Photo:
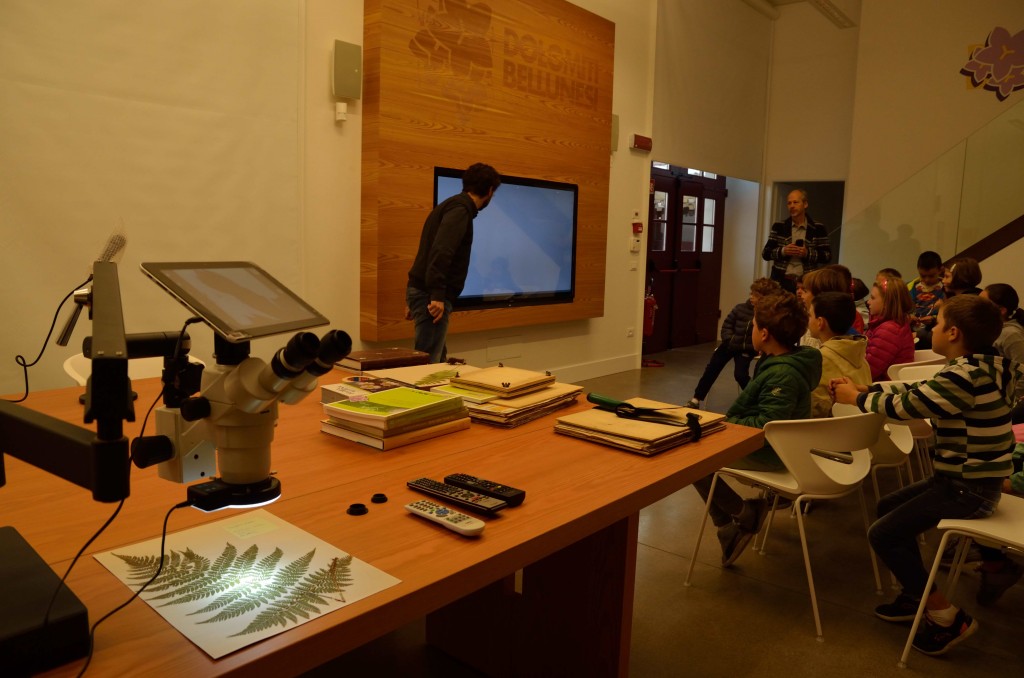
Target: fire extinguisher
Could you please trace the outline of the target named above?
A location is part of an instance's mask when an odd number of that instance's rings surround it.
[[[648,337],[652,336],[654,332],[656,311],[658,307],[651,287],[648,286],[645,293],[643,315],[643,336]]]

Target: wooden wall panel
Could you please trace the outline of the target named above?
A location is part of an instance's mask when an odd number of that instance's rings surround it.
[[[360,306],[361,340],[382,341],[413,336],[412,323],[404,320],[405,287],[423,222],[432,207],[434,166],[463,168],[475,162],[487,162],[504,174],[579,184],[576,298],[572,304],[456,312],[448,329],[453,333],[582,319],[603,315],[615,24],[562,0],[508,0],[490,4],[459,0],[365,0]]]

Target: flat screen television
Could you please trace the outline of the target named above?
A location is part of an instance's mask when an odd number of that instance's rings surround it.
[[[570,303],[574,300],[577,227],[578,185],[573,184],[514,176],[502,175],[502,183],[489,204],[474,220],[474,234],[468,274],[463,292],[454,304],[456,310],[509,307],[556,303]],[[462,190],[462,170],[437,167],[434,174],[434,206]]]

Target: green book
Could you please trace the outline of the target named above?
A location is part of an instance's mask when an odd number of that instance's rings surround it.
[[[462,399],[457,396],[438,393],[406,387],[399,387],[369,394],[365,400],[350,400],[328,403],[323,405],[324,412],[328,417],[370,425],[380,429],[388,429],[431,418],[452,410],[460,410],[463,406]]]

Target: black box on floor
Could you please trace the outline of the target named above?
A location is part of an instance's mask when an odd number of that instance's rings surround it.
[[[85,656],[88,651],[88,616],[86,608],[67,587],[63,587],[55,601],[45,628],[44,621],[47,607],[60,582],[59,578],[45,562],[13,527],[1,527],[0,532],[0,637],[0,673],[9,676],[19,676],[37,673]]]

